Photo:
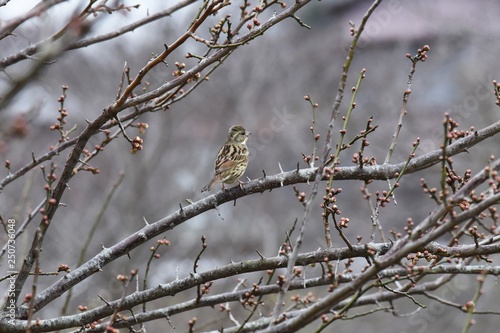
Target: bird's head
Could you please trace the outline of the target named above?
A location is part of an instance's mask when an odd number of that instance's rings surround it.
[[[238,125],[237,125],[230,127],[227,139],[228,142],[235,142],[245,144],[248,139],[248,137],[251,133],[245,130],[242,126]]]

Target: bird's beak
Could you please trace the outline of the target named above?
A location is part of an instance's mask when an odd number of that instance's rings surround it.
[[[248,131],[247,130],[245,134],[248,138],[248,136],[252,134],[252,133]]]

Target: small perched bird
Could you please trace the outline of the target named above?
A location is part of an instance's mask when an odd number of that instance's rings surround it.
[[[217,183],[222,183],[222,187],[224,190],[224,184],[232,184],[237,180],[241,186],[242,182],[238,178],[242,176],[247,167],[249,153],[246,144],[248,137],[251,133],[245,130],[242,126],[237,125],[230,127],[226,142],[221,148],[218,153],[214,165],[214,177],[200,190],[202,192],[211,190]]]

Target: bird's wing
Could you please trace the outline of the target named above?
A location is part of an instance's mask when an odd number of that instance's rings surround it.
[[[248,155],[247,149],[243,147],[236,147],[233,145],[224,145],[220,150],[217,156],[214,167],[216,174],[219,174],[231,168],[236,165],[241,163],[245,161]]]
[[[216,169],[215,172],[217,175],[222,173],[230,169],[239,163],[231,160],[225,160],[220,163]]]

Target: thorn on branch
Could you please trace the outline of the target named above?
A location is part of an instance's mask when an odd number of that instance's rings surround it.
[[[100,301],[102,301],[108,306],[110,306],[109,302],[103,298],[103,297],[98,294],[97,293],[98,298],[102,300]]]
[[[223,222],[224,220],[224,218],[223,218],[219,209],[218,206],[215,206],[214,208],[216,211],[218,215],[221,219]]]
[[[175,330],[175,326],[173,324],[170,319],[170,316],[168,315],[166,315],[165,318],[169,324],[172,328],[173,329]]]
[[[310,29],[311,29],[311,27],[302,21],[299,17],[294,14],[292,17],[296,20],[299,25],[305,28]]]

